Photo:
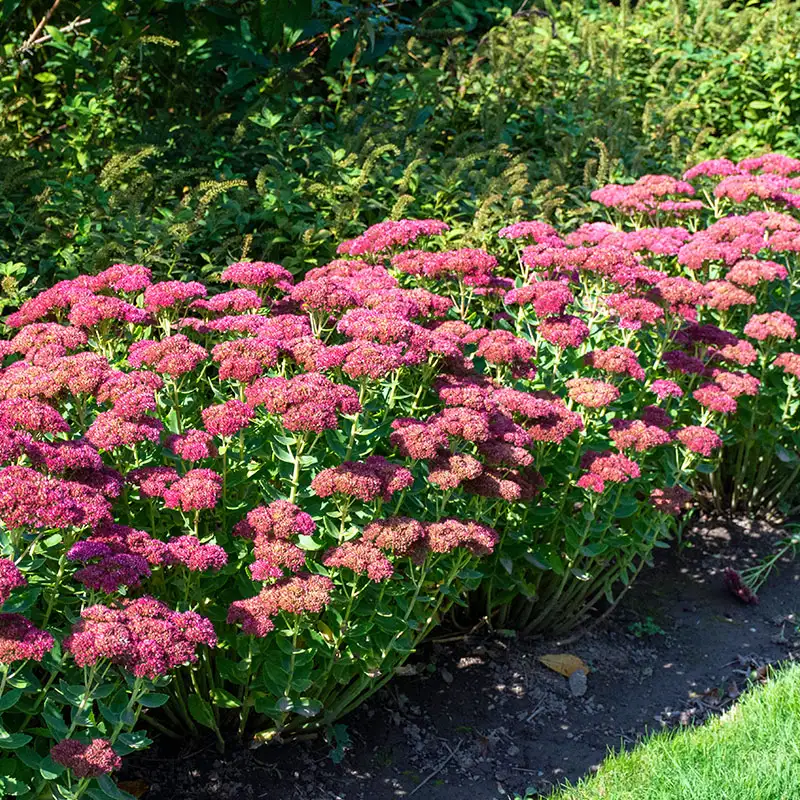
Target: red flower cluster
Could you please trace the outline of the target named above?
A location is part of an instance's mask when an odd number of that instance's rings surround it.
[[[704,456],[708,457],[717,449],[722,446],[722,440],[715,432],[704,426],[688,426],[677,431],[675,435],[688,449]]]
[[[128,361],[133,367],[149,366],[157,372],[170,375],[172,377],[179,377],[193,370],[208,357],[208,353],[203,347],[192,342],[184,334],[175,334],[159,341],[151,340],[143,340],[132,344],[129,350]]]
[[[174,434],[167,437],[166,446],[170,451],[185,461],[192,462],[217,457],[218,453],[213,443],[214,434],[205,431],[194,429],[188,429],[182,435]]]
[[[589,326],[581,319],[572,315],[563,315],[542,319],[537,328],[538,333],[547,341],[562,349],[570,347],[578,347],[589,337]]]
[[[651,504],[658,510],[666,514],[677,516],[684,510],[691,499],[691,493],[679,486],[673,486],[660,489],[653,489],[650,495]]]
[[[144,291],[144,306],[146,310],[152,313],[160,312],[166,309],[185,304],[196,298],[205,297],[207,293],[206,287],[198,282],[166,281],[147,286]]]
[[[573,401],[588,408],[604,408],[619,398],[620,393],[617,387],[609,383],[588,378],[572,378],[566,382],[569,396]]]
[[[254,337],[242,339],[225,341],[214,346],[212,353],[213,360],[219,364],[219,379],[224,380],[230,379],[244,382],[249,382],[263,374],[264,370],[277,365],[281,352],[281,343],[276,340],[267,338],[263,332]]]
[[[49,478],[34,470],[23,466],[8,466],[0,470],[0,518],[8,528],[62,529],[76,527],[92,526],[111,519],[110,503],[99,491],[77,481]]]
[[[614,419],[612,423],[612,429],[608,435],[620,450],[632,449],[638,452],[644,452],[661,445],[669,444],[672,440],[671,434],[658,425],[650,424],[645,420],[630,420]]]
[[[347,568],[358,574],[366,574],[371,581],[380,582],[391,577],[394,571],[391,563],[378,547],[366,538],[354,541],[348,541],[330,550],[324,557],[322,562],[326,567]]]
[[[542,280],[507,292],[503,301],[508,305],[532,305],[535,313],[540,316],[555,316],[562,315],[568,306],[575,301],[575,297],[568,285],[559,281],[550,281]]]
[[[584,356],[584,363],[597,369],[613,374],[628,375],[636,380],[641,381],[645,380],[645,372],[638,360],[636,355],[630,348],[619,346],[612,346],[604,350],[593,350]]]
[[[45,654],[51,650],[55,643],[52,635],[35,627],[29,620],[18,614],[0,613],[0,664],[9,665],[15,662],[24,660],[41,661]]]
[[[185,474],[163,491],[163,498],[166,506],[186,512],[214,508],[221,497],[222,479],[220,475],[211,469],[192,469]]]
[[[280,539],[287,539],[297,535],[311,535],[316,529],[316,525],[311,516],[292,503],[285,500],[277,500],[267,506],[258,506],[247,513],[245,519],[236,524],[233,529],[234,535],[249,539],[260,537]]]
[[[253,410],[245,403],[236,399],[231,399],[222,404],[208,407],[202,410],[201,414],[205,428],[211,434],[222,437],[232,436],[250,425],[253,418]]]

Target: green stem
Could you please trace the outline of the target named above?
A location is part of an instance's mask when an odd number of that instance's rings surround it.
[[[306,439],[305,435],[303,434],[295,437],[295,454],[289,499],[289,502],[295,502],[299,487],[299,480],[301,465],[301,459]]]

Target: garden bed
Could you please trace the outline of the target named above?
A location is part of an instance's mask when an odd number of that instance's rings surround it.
[[[800,635],[796,631],[800,600],[800,563],[784,564],[763,589],[759,606],[742,605],[723,588],[723,567],[746,568],[772,548],[778,532],[768,527],[741,521],[730,523],[702,521],[687,535],[684,549],[660,552],[654,569],[646,571],[624,599],[618,611],[594,631],[564,646],[558,640],[513,640],[479,631],[455,641],[431,643],[411,663],[420,673],[399,678],[344,721],[350,742],[340,765],[331,764],[331,745],[319,739],[256,750],[233,748],[219,757],[211,740],[180,752],[155,749],[130,762],[125,777],[148,787],[144,800],[173,798],[276,798],[361,800],[412,796],[425,800],[513,798],[530,786],[543,793],[565,779],[576,780],[600,762],[609,748],[633,744],[643,733],[667,726],[696,724],[728,707],[747,684],[749,674],[775,662],[800,656]],[[591,666],[586,695],[574,697],[565,679],[538,663],[538,655],[571,651]]]

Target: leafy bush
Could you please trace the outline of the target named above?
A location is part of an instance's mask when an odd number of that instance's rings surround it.
[[[296,274],[332,256],[335,243],[386,217],[445,218],[461,227],[466,243],[486,247],[483,233],[512,219],[538,217],[571,225],[583,218],[586,193],[607,181],[648,171],[680,170],[706,153],[739,157],[766,148],[792,148],[789,133],[798,123],[797,5],[789,2],[745,5],[653,0],[635,6],[573,2],[523,10],[476,0],[464,3],[403,4],[384,13],[380,4],[362,4],[362,14],[340,4],[314,3],[315,20],[285,24],[278,38],[260,28],[259,3],[235,3],[236,15],[205,4],[142,3],[122,16],[112,4],[95,6],[83,17],[81,3],[64,4],[46,29],[53,38],[27,50],[21,48],[47,7],[25,18],[22,6],[6,25],[0,88],[3,205],[0,211],[0,260],[20,262],[47,281],[98,271],[121,259],[133,259],[151,264],[158,275],[204,279],[232,260],[250,257],[277,260]],[[91,23],[59,32],[74,15]]]

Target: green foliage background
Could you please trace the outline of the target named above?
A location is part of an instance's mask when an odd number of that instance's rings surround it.
[[[725,3],[714,0],[651,0],[631,7],[625,2],[504,3],[475,0],[436,2],[337,3],[307,0],[109,0],[59,3],[44,26],[39,25],[54,3],[1,0],[0,10],[0,272],[47,282],[122,261],[146,263],[162,274],[202,275],[243,256],[280,262],[296,272],[331,258],[337,241],[389,216],[444,217],[460,225],[462,239],[477,240],[495,225],[533,216],[567,222],[597,184],[650,171],[675,171],[705,155],[743,157],[769,148],[797,154],[800,117],[800,6],[797,2]]]

